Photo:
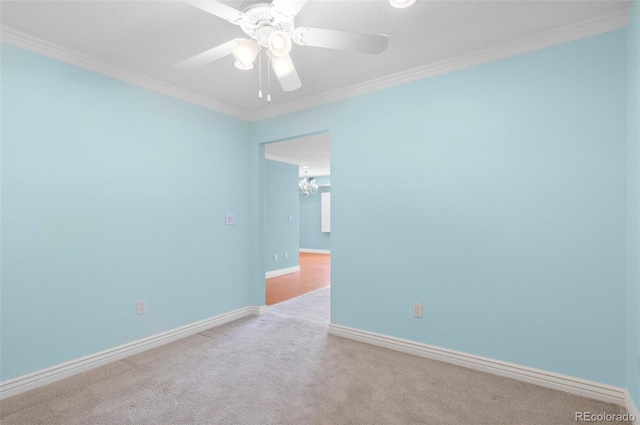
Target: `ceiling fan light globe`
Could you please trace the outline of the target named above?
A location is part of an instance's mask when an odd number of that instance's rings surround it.
[[[287,56],[291,50],[292,45],[292,41],[290,36],[286,33],[282,31],[274,31],[269,35],[268,40],[268,47],[272,54],[273,55],[279,57]]]
[[[277,36],[272,37],[271,44],[270,48],[271,47],[276,51],[283,48],[284,44],[283,38],[281,36],[277,35]]]
[[[412,5],[417,1],[415,0],[390,0],[390,3],[392,7],[397,8],[406,8]]]
[[[232,51],[234,58],[235,56],[236,61],[234,65],[238,68],[244,70],[249,70],[253,68],[253,63],[255,60],[260,49],[260,47],[257,42],[253,40],[240,39],[236,41],[236,47]]]
[[[250,70],[252,70],[254,67],[253,63],[250,64],[249,67],[244,66],[241,62],[237,61],[235,61],[234,64],[234,66],[238,69],[245,71]]]
[[[295,69],[292,61],[289,55],[287,55],[282,57],[274,56],[271,57],[271,61],[272,67],[277,77],[283,77],[291,73]]]

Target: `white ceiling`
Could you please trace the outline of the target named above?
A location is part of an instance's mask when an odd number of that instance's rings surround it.
[[[508,0],[494,1],[420,0],[409,9],[393,9],[386,0],[310,0],[296,17],[295,26],[302,26],[384,34],[389,35],[389,46],[381,55],[373,55],[294,45],[291,55],[303,84],[302,88],[293,92],[283,92],[276,81],[272,81],[272,104],[257,100],[258,70],[240,71],[233,66],[233,57],[229,56],[191,72],[179,71],[173,64],[235,38],[246,37],[239,27],[181,1],[107,1],[85,0],[10,1],[2,0],[0,5],[1,40],[232,115],[247,119],[259,119],[356,94],[402,83],[607,31],[625,26],[630,2],[626,0],[593,1],[589,0],[533,1]],[[265,152],[286,161],[309,166],[309,176],[329,175],[329,135],[321,135],[308,138],[268,145]],[[224,1],[229,5],[240,9],[240,1]]]
[[[281,142],[272,143],[265,145],[265,157],[274,160],[294,164],[299,166],[299,177],[304,177],[306,171],[309,177],[330,176],[330,136],[328,132],[320,134]]]
[[[258,70],[240,71],[232,65],[233,57],[229,56],[191,72],[177,70],[173,64],[232,39],[245,36],[239,27],[180,1],[51,1],[13,1],[1,0],[2,39],[73,62],[73,56],[83,58],[78,63],[89,68],[148,86],[243,118],[254,119],[289,111],[325,99],[334,99],[348,93],[350,88],[422,67],[434,65],[523,40],[529,43],[523,50],[542,47],[529,42],[546,37],[542,46],[622,26],[620,17],[628,11],[629,1],[524,1],[514,0],[492,1],[443,1],[421,0],[408,9],[393,9],[386,0],[332,1],[311,0],[296,17],[295,24],[301,26],[387,34],[390,46],[379,56],[294,45],[291,55],[303,84],[302,88],[293,92],[283,92],[276,81],[272,81],[272,104],[257,100]],[[240,1],[225,1],[238,9]],[[517,49],[508,54],[522,52]],[[424,78],[417,74],[411,78]]]

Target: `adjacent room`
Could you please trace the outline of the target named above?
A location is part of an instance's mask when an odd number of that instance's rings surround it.
[[[640,425],[640,1],[513,1],[462,0],[26,1],[0,1],[1,164],[0,266],[0,421],[4,424],[370,424],[568,424],[592,422]],[[320,145],[331,170],[315,171],[312,157],[296,158],[296,142]],[[301,283],[304,260],[319,258],[314,283]],[[296,287],[271,299],[272,288]]]
[[[265,195],[266,215],[266,305],[268,306],[297,297],[303,294],[330,286],[330,246],[331,242],[330,219],[330,133],[322,133],[316,135],[267,144],[265,145],[266,173],[265,177],[266,185]]]

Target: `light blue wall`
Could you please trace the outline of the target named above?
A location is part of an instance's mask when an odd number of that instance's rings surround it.
[[[298,166],[271,160],[266,160],[266,244],[265,257],[266,271],[270,271],[293,267],[299,265],[299,233]],[[285,253],[288,253],[288,258],[285,258]],[[275,255],[279,257],[275,261]]]
[[[627,211],[627,322],[627,386],[638,407],[640,405],[640,372],[639,368],[640,356],[640,209],[640,62],[640,2],[633,1],[627,32],[627,195],[628,202]]]
[[[250,304],[264,305],[265,222],[264,217],[266,167],[263,148],[243,143],[279,140],[317,132],[332,131],[332,322],[343,324],[629,388],[640,405],[638,369],[638,239],[638,5],[635,1],[629,29],[615,32],[251,124],[221,115],[7,45],[2,45],[2,164],[1,376],[3,380]],[[411,318],[412,302],[423,302],[426,316],[421,320]],[[148,314],[136,317],[133,304],[144,298]],[[224,212],[236,212],[237,226],[224,226]]]
[[[258,230],[257,147],[248,142],[248,126],[244,122],[5,44],[2,48],[2,133],[1,376],[4,380],[252,304],[264,305],[264,274],[258,287],[260,258],[255,241]],[[146,300],[147,315],[135,315],[135,302]],[[236,212],[236,226],[225,226],[225,212]]]
[[[620,30],[390,89],[257,122],[253,128],[255,142],[275,140],[320,131],[332,131],[332,322],[619,386],[625,386],[625,138],[625,32]],[[424,319],[412,318],[412,303],[424,303]]]
[[[299,195],[300,205],[300,248],[327,250],[331,250],[331,245],[330,232],[321,232],[321,193],[326,192],[330,192],[330,187],[319,187],[317,194],[307,196]]]
[[[317,185],[322,186],[330,185],[330,176],[317,176],[319,177],[315,177],[314,180]]]

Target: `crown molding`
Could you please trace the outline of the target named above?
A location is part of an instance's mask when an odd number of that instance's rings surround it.
[[[31,51],[154,91],[221,113],[249,121],[257,121],[388,88],[440,75],[545,48],[623,28],[627,26],[629,7],[615,12],[528,37],[519,39],[493,47],[472,52],[385,76],[358,84],[278,106],[271,106],[256,112],[245,111],[128,70],[103,62],[80,53],[5,26],[0,27],[0,40]]]
[[[250,118],[249,114],[244,111],[154,79],[96,59],[78,52],[2,25],[0,29],[0,41],[4,42],[95,72],[150,90],[158,92],[211,110],[245,120]]]
[[[629,8],[618,11],[525,38],[518,39],[493,47],[472,52],[385,76],[341,89],[332,91],[316,96],[287,103],[276,107],[272,107],[250,114],[249,120],[256,121],[364,94],[419,80],[428,78],[475,66],[565,43],[619,29],[626,27],[628,20]]]

